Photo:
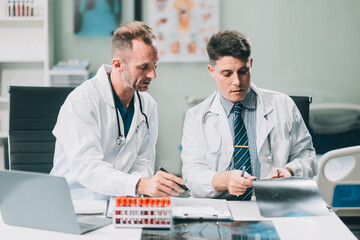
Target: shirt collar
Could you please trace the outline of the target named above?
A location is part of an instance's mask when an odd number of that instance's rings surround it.
[[[233,103],[228,101],[222,96],[220,92],[219,93],[220,103],[221,103],[225,111],[227,117],[229,117],[231,111],[234,105]]]
[[[249,92],[247,94],[243,100],[239,102],[246,108],[249,109],[255,109],[256,107],[256,93],[250,88]]]
[[[243,100],[238,102],[239,103],[240,103],[247,109],[255,109],[256,107],[256,93],[250,88],[249,92],[247,94]],[[221,94],[222,93],[219,93],[220,97],[220,101],[224,109],[227,116],[228,118],[230,114],[232,109],[235,104],[226,100]]]

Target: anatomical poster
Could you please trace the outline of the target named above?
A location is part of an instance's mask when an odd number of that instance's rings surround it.
[[[157,44],[160,55],[160,62],[198,62],[207,61],[206,45],[212,34],[219,30],[219,0],[148,0],[148,16],[150,26],[153,28],[157,36]]]

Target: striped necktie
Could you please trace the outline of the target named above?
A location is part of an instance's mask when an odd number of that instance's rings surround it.
[[[234,161],[234,168],[237,169],[242,170],[245,165],[246,172],[251,175],[252,174],[249,147],[248,139],[246,130],[245,125],[241,117],[241,114],[243,107],[241,104],[235,104],[233,110],[235,115],[234,126],[234,155],[233,153]],[[244,194],[237,197],[236,200],[250,200],[252,195],[252,188],[248,188]]]

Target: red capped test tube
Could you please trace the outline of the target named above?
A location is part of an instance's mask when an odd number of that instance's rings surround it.
[[[145,216],[149,215],[148,207],[149,205],[149,199],[150,198],[146,197],[144,199],[143,197],[143,202],[142,207],[146,209],[146,210],[143,211],[144,215],[147,215]],[[142,224],[149,224],[149,219],[147,218],[143,218],[142,220]]]
[[[134,210],[134,209],[137,205],[137,199],[138,198],[134,197],[132,198],[131,199],[131,207],[133,208],[131,212],[131,215],[137,215],[137,211]],[[137,218],[133,217],[132,218],[132,222],[133,224],[137,224]]]

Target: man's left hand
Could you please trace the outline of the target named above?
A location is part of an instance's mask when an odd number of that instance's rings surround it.
[[[291,172],[288,169],[284,168],[273,168],[272,170],[272,174],[271,178],[288,178],[292,176]]]

